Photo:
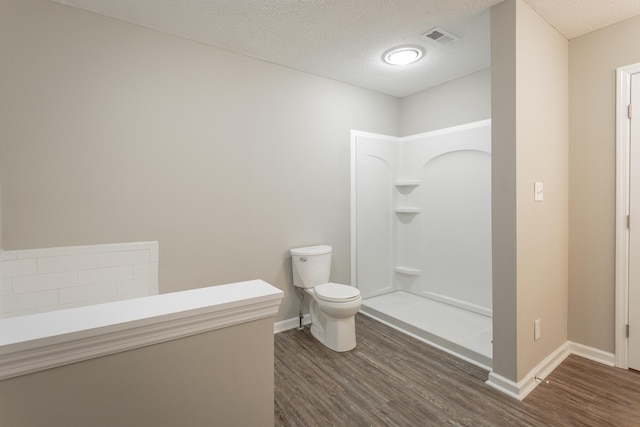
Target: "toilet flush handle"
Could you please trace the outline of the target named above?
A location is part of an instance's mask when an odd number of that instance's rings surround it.
[[[307,261],[307,257],[302,257],[299,259],[303,262],[306,262]]]

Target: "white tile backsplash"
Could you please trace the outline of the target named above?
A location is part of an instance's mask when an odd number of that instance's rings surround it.
[[[9,295],[13,293],[12,286],[12,279],[10,278],[3,278],[2,281],[2,290],[1,294],[4,295]],[[0,307],[0,314],[2,311],[2,307]]]
[[[117,267],[111,267],[91,269],[82,271],[79,272],[79,285],[97,284],[107,282],[113,282],[127,280],[131,280],[133,277],[133,266],[119,266]]]
[[[0,317],[10,317],[129,298],[159,294],[158,277],[158,242],[136,242],[132,243],[106,244],[9,251],[0,251]]]
[[[4,313],[4,317],[6,318],[22,316],[34,314],[36,314],[40,312],[47,311],[53,311],[59,309],[58,306],[50,306],[53,307],[49,310],[49,307],[37,309],[36,308],[24,310],[13,311],[6,313]]]
[[[100,245],[91,245],[87,246],[76,246],[62,247],[62,255],[67,255],[90,254],[98,254]]]
[[[159,261],[159,248],[157,244],[155,246],[149,249],[150,253],[150,262],[155,263],[157,264]]]
[[[24,250],[20,250],[16,251],[17,253],[17,259],[29,259],[42,258],[54,256],[60,256],[62,253],[62,247],[57,247],[55,248],[36,249]]]
[[[149,286],[147,279],[136,279],[132,280],[117,283],[117,295],[129,295],[133,294],[138,295],[148,292]]]
[[[152,287],[152,294],[159,294],[159,281],[158,277],[159,271],[159,265],[157,261],[156,262],[152,262],[150,265],[150,274],[149,278],[150,282],[150,286]]]
[[[137,279],[142,278],[146,278],[150,277],[150,269],[152,264],[151,263],[147,264],[133,265],[133,277],[131,278]]]
[[[62,288],[78,285],[78,271],[72,271],[70,272],[48,274],[42,274],[23,276],[13,278],[13,294],[22,294]]]
[[[59,303],[62,305],[79,303],[83,302],[96,301],[117,296],[117,283],[101,283],[93,285],[80,286],[69,288],[61,289],[59,295]]]
[[[41,307],[54,306],[59,303],[57,290],[47,290],[49,291],[35,292],[27,294],[15,294],[4,296],[5,315],[9,315],[11,312],[24,310],[37,309]]]
[[[148,263],[150,262],[150,250],[132,250],[128,251],[122,251],[102,253],[99,254],[99,265],[103,267],[108,266],[113,266],[130,265]]]
[[[98,254],[78,254],[74,255],[68,255],[45,258],[37,259],[37,268],[38,274],[43,274],[60,272],[85,270],[98,267]]]
[[[10,260],[14,260],[17,259],[17,251],[0,251],[0,261]]]
[[[3,266],[3,277],[7,278],[12,277],[30,275],[36,275],[36,259],[23,259],[21,260],[8,260],[2,262]]]
[[[108,245],[98,245],[99,252],[118,252],[133,251],[139,249],[140,243],[131,242],[133,243],[110,244]]]

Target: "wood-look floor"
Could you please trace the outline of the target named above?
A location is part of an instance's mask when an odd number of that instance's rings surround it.
[[[312,337],[307,327],[304,331],[292,330],[275,335],[275,425],[280,426],[591,426],[640,426],[640,373],[612,368],[575,356],[569,356],[548,378],[549,384],[541,384],[521,403],[485,385],[488,373],[484,370],[422,343],[363,315],[357,315],[356,320],[358,346],[351,352],[337,353],[325,348]]]

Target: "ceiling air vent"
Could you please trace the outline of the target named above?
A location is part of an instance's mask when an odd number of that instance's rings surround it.
[[[437,43],[441,45],[445,45],[449,43],[459,39],[460,38],[450,33],[439,27],[435,27],[422,35],[426,39]]]

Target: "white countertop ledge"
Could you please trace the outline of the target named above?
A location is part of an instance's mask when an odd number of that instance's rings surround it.
[[[275,316],[283,296],[283,291],[261,280],[241,282],[82,307],[5,319],[0,319],[0,380],[76,362],[184,337],[221,328]]]

